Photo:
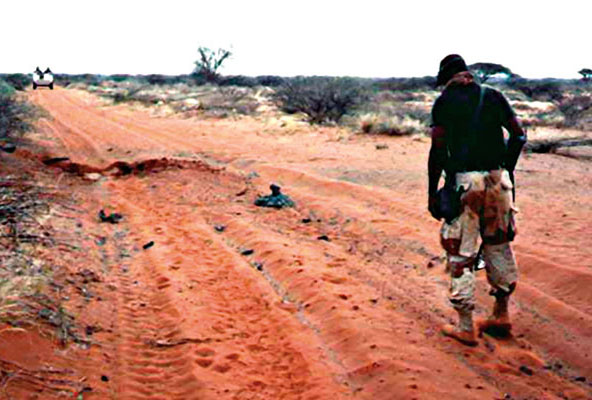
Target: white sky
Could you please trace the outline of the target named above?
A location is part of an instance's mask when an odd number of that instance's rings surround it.
[[[191,72],[199,46],[232,48],[233,56],[220,71],[224,74],[262,75],[343,75],[367,77],[393,77],[435,75],[440,60],[449,53],[460,53],[468,63],[481,62],[501,63],[522,76],[533,78],[550,77],[577,78],[580,68],[592,68],[591,36],[592,0],[533,1],[529,0],[453,1],[402,0],[380,1],[277,0],[137,1],[3,0],[0,6],[0,72],[31,72],[38,64],[43,70],[49,65],[54,72],[77,73],[181,74]]]

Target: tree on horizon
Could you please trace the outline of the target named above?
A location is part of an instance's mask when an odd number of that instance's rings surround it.
[[[515,76],[510,69],[500,64],[490,63],[475,63],[468,66],[469,70],[471,70],[479,79],[481,83],[485,83],[490,77],[496,74],[503,74],[509,77]]]
[[[229,50],[220,48],[215,51],[206,47],[200,46],[198,49],[199,59],[195,61],[195,68],[193,74],[204,78],[208,82],[217,82],[219,77],[218,70],[222,65],[232,54]]]
[[[582,80],[584,81],[588,81],[592,79],[592,69],[586,68],[579,70],[578,73],[582,75]]]

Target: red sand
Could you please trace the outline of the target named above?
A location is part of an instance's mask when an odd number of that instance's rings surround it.
[[[46,148],[45,157],[70,157],[70,162],[51,166],[57,178],[73,163],[81,166],[74,173],[98,172],[105,176],[94,183],[68,174],[60,180],[64,192],[70,192],[76,205],[70,216],[82,226],[75,234],[83,250],[67,259],[71,273],[90,268],[102,279],[89,287],[94,295],[88,302],[72,288],[67,308],[81,324],[100,327],[89,350],[43,351],[37,363],[68,366],[94,390],[83,395],[88,399],[504,399],[592,399],[592,312],[591,179],[589,163],[555,155],[534,155],[522,159],[517,173],[520,234],[515,246],[521,270],[520,284],[510,306],[514,319],[514,338],[501,340],[485,336],[477,348],[468,348],[439,335],[438,327],[455,317],[446,300],[447,278],[439,261],[430,269],[427,264],[442,253],[437,241],[438,225],[425,210],[427,139],[350,136],[335,129],[300,128],[295,132],[252,119],[214,120],[159,118],[123,107],[104,107],[85,92],[59,90],[30,92],[30,98],[48,111],[52,118],[39,121],[35,141]],[[255,195],[267,193],[270,182],[276,182],[297,202],[297,208],[277,211],[252,206]],[[492,304],[484,276],[479,276],[477,317],[487,315]],[[97,211],[105,207],[125,215],[118,225],[98,224]],[[111,164],[120,161],[136,166],[147,159],[152,167],[121,176]],[[13,389],[24,398],[51,399],[51,393],[26,397],[35,390],[22,385]],[[376,150],[377,141],[389,144],[388,150]],[[2,360],[16,356],[10,352],[0,351]],[[253,255],[241,256],[243,249],[254,249]],[[105,245],[97,245],[96,237],[106,237]],[[586,376],[589,382],[575,382],[577,376]],[[224,232],[215,232],[215,225],[225,225]],[[151,240],[155,245],[145,250],[141,247]],[[520,371],[525,366],[532,370],[532,376]],[[326,234],[331,241],[316,240]]]

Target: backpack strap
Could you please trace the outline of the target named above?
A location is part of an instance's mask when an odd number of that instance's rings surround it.
[[[473,115],[473,117],[470,128],[472,132],[476,131],[479,124],[479,119],[480,119],[483,106],[485,92],[486,90],[484,86],[480,84],[480,91],[478,104]]]

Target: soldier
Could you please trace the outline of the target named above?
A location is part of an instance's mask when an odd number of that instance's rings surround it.
[[[444,85],[444,89],[434,104],[432,111],[432,141],[428,164],[429,185],[428,194],[428,209],[433,217],[439,220],[446,217],[441,229],[441,243],[447,253],[447,267],[451,275],[449,300],[459,315],[459,326],[447,325],[442,326],[442,333],[467,345],[477,345],[473,323],[472,314],[474,308],[475,266],[481,256],[485,260],[487,276],[495,302],[492,315],[486,320],[478,322],[479,333],[492,328],[503,334],[510,334],[511,324],[508,309],[509,297],[516,288],[518,273],[516,262],[510,244],[516,233],[514,220],[513,185],[513,173],[522,148],[526,141],[526,136],[507,100],[498,90],[477,84],[461,56],[452,53],[441,61],[437,81],[437,86]],[[438,186],[443,170],[446,178],[444,188],[439,191]],[[509,139],[505,141],[502,127],[508,131]]]

